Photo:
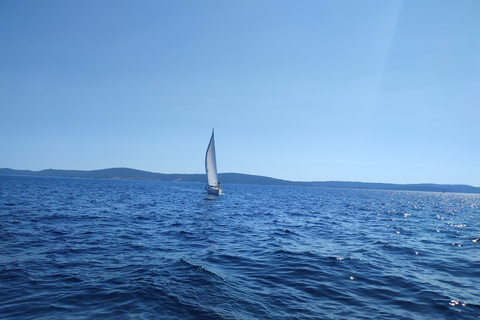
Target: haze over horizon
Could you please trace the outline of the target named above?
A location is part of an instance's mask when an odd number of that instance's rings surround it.
[[[40,2],[28,0],[0,3],[0,147],[0,167],[35,171],[44,169],[87,170],[122,167],[162,173],[204,173],[204,157],[211,131],[215,127],[218,171],[242,173],[295,181],[352,181],[407,184],[415,183],[464,184],[480,187],[479,109],[480,93],[480,2],[474,0],[376,1],[256,1],[226,2],[222,1],[138,2],[124,1]]]

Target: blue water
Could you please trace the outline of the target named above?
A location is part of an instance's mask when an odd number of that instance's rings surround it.
[[[480,239],[480,195],[263,186],[227,185],[225,196],[207,196],[201,184],[186,183],[0,176],[0,319],[476,319],[480,318]]]

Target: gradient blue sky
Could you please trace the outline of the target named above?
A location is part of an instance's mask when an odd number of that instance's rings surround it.
[[[0,167],[37,170],[50,168],[87,170],[114,167],[128,167],[162,173],[204,173],[204,153],[213,127],[216,133],[218,172],[235,172],[262,175],[291,180],[330,180],[401,183],[459,183],[480,186],[480,0],[418,0],[260,1],[23,1],[5,0],[0,2]]]

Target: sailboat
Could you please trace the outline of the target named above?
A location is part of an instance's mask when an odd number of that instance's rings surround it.
[[[215,146],[214,135],[214,131],[212,128],[212,133],[210,141],[206,152],[205,163],[206,172],[207,178],[207,185],[205,188],[208,194],[221,195],[223,190],[218,179],[216,161]]]

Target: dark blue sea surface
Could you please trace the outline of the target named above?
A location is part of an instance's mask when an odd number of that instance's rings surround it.
[[[480,195],[290,187],[227,185],[225,196],[207,196],[202,184],[163,182],[0,176],[0,319],[476,319],[480,318],[480,239]]]

